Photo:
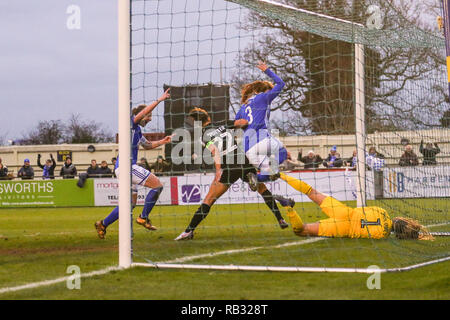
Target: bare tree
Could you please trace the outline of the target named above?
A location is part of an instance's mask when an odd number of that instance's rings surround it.
[[[78,143],[99,143],[114,142],[114,137],[110,132],[103,128],[103,125],[94,121],[83,121],[80,115],[76,114],[72,114],[65,128],[64,135],[64,142],[73,144]]]
[[[39,121],[37,126],[29,131],[29,132],[23,135],[22,139],[19,140],[19,144],[26,145],[34,145],[53,144],[57,144],[63,142],[64,130],[65,128],[63,123],[59,120],[46,120],[42,121]]]
[[[260,60],[269,61],[271,68],[286,81],[286,87],[280,95],[279,103],[273,105],[271,110],[294,111],[281,121],[295,124],[286,126],[279,123],[275,126],[289,129],[290,133],[329,133],[338,134],[354,132],[354,44],[326,38],[300,30],[283,21],[251,12],[243,29],[258,34],[253,44],[244,50],[238,59],[240,74],[235,77],[234,97],[239,96],[239,88],[241,84],[254,81],[253,72],[255,61]],[[392,130],[398,128],[421,128],[439,125],[437,120],[443,112],[442,106],[447,98],[442,86],[442,74],[445,64],[444,57],[439,48],[413,48],[397,47],[391,43],[365,46],[365,72],[366,124],[368,132],[376,130]],[[414,26],[431,32],[431,26],[420,19],[424,4],[408,0],[390,1],[378,0],[378,4],[384,14],[383,24],[385,29],[394,30]],[[363,24],[367,19],[367,7],[375,1],[354,0],[314,1],[310,0],[285,0],[287,4]]]
[[[24,135],[22,139],[19,140],[19,144],[26,145],[58,144],[63,143],[75,144],[78,143],[97,143],[114,142],[114,137],[110,132],[103,128],[102,124],[92,121],[83,121],[80,115],[72,114],[66,124],[59,120],[49,120],[39,121],[37,126]]]
[[[442,127],[449,128],[450,128],[450,109],[449,109],[445,111],[441,119],[440,120]]]
[[[7,140],[6,136],[8,135],[6,134],[0,134],[0,146],[6,145]]]

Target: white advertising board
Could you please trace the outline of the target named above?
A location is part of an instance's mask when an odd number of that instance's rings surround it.
[[[417,166],[413,167],[408,167],[388,168],[384,169],[384,198],[425,198],[446,197],[450,197],[450,166]]]
[[[323,171],[319,172],[296,172],[288,173],[291,177],[300,178],[318,190],[322,192],[330,195],[341,201],[352,200],[356,200],[356,180],[355,182],[356,172],[352,171],[347,172],[343,171]],[[210,185],[214,178],[212,173],[207,175],[195,175],[178,177],[177,181],[178,197],[178,204],[183,205],[196,204],[200,204],[208,192]],[[258,203],[264,202],[262,198],[258,193],[250,191],[247,184],[239,180],[236,184],[231,185],[229,189],[216,203],[221,204]],[[311,201],[308,197],[302,194],[288,185],[287,183],[280,179],[274,182],[270,182],[266,183],[267,188],[274,194],[278,194],[292,198],[298,202],[307,202]],[[373,174],[368,171],[368,199],[374,199]]]
[[[95,206],[118,206],[118,197],[119,193],[118,184],[118,180],[111,178],[103,178],[101,179],[94,179],[94,196]],[[171,204],[170,179],[169,177],[161,177],[160,180],[162,183],[164,188],[159,197],[158,204]],[[144,205],[146,195],[150,189],[143,187],[138,186],[138,196],[137,205]]]
[[[209,190],[210,185],[214,178],[214,174],[195,174],[175,177],[159,177],[164,187],[157,203],[165,205],[193,205],[200,204],[207,194]],[[339,200],[344,201],[356,199],[356,171],[351,171],[347,172],[343,171],[322,171],[318,172],[297,172],[287,173],[291,176],[301,179],[323,193],[329,194]],[[264,203],[262,197],[257,193],[250,190],[247,184],[240,180],[229,187],[229,190],[215,203],[222,204]],[[116,206],[118,203],[118,183],[117,179],[94,179],[94,184],[95,206]],[[298,202],[309,202],[310,199],[291,187],[280,179],[274,182],[270,182],[266,183],[267,188],[274,194],[278,194],[292,198]],[[368,199],[373,199],[373,174],[368,170],[368,184],[367,188],[368,194]],[[145,187],[138,187],[138,205],[143,205],[145,200],[146,192]]]

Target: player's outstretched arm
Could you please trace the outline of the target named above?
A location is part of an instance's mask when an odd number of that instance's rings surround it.
[[[275,82],[275,86],[269,91],[266,94],[267,98],[267,102],[270,103],[274,98],[278,96],[284,87],[285,85],[284,81],[273,72],[272,72],[268,66],[265,62],[258,61],[257,68],[264,72],[267,75]]]
[[[175,134],[168,136],[167,136],[161,140],[152,142],[145,139],[145,141],[141,143],[141,144],[145,150],[150,150],[166,144],[171,142],[174,135]]]
[[[149,105],[136,115],[134,119],[134,123],[139,123],[143,118],[154,110],[159,103],[169,98],[170,98],[170,92],[169,94],[170,88],[168,88],[156,101]]]

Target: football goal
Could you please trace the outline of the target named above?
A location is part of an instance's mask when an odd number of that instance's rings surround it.
[[[140,266],[160,268],[271,271],[342,272],[372,273],[374,265],[383,271],[402,271],[450,259],[449,233],[450,229],[450,117],[444,38],[435,21],[441,13],[440,1],[421,2],[372,0],[328,1],[293,0],[119,0],[119,150],[120,160],[119,183],[119,263],[121,267]],[[223,146],[230,150],[234,143],[245,153],[245,130],[258,117],[240,108],[250,100],[243,99],[243,86],[256,81],[276,81],[275,74],[285,85],[269,103],[260,127],[283,144],[287,151],[287,159],[277,166],[283,174],[302,181],[324,195],[332,197],[349,208],[359,208],[362,215],[358,221],[349,217],[349,227],[357,233],[342,231],[340,218],[330,215],[309,196],[299,191],[281,179],[267,180],[259,193],[252,190],[245,181],[247,174],[227,185],[222,195],[206,206],[204,202],[221,183],[227,167],[222,165],[221,176],[211,158],[207,136],[202,129],[195,131],[190,120],[194,119],[219,131],[222,124],[227,125]],[[132,108],[153,103],[168,89],[171,95],[153,110],[151,121],[141,129],[149,142],[172,136],[172,142],[144,153],[141,148],[136,160],[157,176],[163,188],[149,218],[157,230],[151,232],[135,222],[151,188],[137,185],[137,205],[133,210],[132,195],[136,188],[132,183],[132,127],[130,121]],[[424,227],[415,231],[418,239],[398,239],[389,223],[400,216]],[[272,195],[295,200],[294,208],[304,225],[317,226],[317,232],[294,234],[290,211]],[[368,208],[381,208],[388,214],[387,220],[371,219]],[[373,230],[383,224],[386,233],[380,240]],[[245,119],[247,124],[232,131],[235,119]],[[185,240],[175,240],[179,235],[191,232]],[[249,94],[251,101],[265,90]],[[279,215],[290,225],[285,229]]]

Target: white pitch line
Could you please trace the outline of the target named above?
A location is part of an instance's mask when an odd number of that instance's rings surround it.
[[[159,262],[152,262],[146,259],[145,260],[150,263],[158,264],[162,264],[181,263],[198,259],[205,258],[209,258],[221,255],[240,253],[262,249],[279,248],[307,244],[327,239],[328,238],[309,238],[309,239],[281,244],[272,246],[267,246],[253,247],[241,249],[235,249],[222,251],[203,254],[199,255],[189,256],[178,258],[171,260]],[[440,223],[442,224],[429,225],[425,227],[434,227],[446,225],[450,224],[450,223]]]
[[[307,244],[327,239],[325,238],[313,238],[309,239],[281,244],[278,245],[268,246],[253,247],[241,249],[235,249],[222,251],[203,254],[199,255],[189,256],[178,258],[172,260],[159,262],[155,262],[156,264],[159,263],[163,264],[178,263],[204,258],[210,258],[222,255],[240,253],[257,250],[264,249],[280,248],[285,247],[299,245]]]
[[[89,234],[91,234],[94,232],[90,231],[78,231],[80,232],[74,231],[69,231],[67,232],[49,233],[37,233],[25,235],[22,236],[25,237],[35,237],[42,236],[40,237],[50,236],[69,235]],[[22,235],[14,235],[14,237],[19,237]],[[13,237],[12,235],[11,237]]]
[[[31,283],[24,285],[12,287],[6,287],[0,289],[0,294],[18,291],[26,289],[39,288],[37,287],[47,286],[59,283],[65,282],[68,280],[73,280],[77,278],[76,276],[72,275],[71,276],[67,276],[51,280],[47,280],[38,282]],[[107,268],[91,272],[85,273],[80,274],[79,278],[85,278],[99,275],[103,275],[108,273],[112,271],[117,271],[123,269],[119,267],[109,267]]]
[[[306,244],[315,242],[326,239],[324,238],[313,238],[305,240],[285,243],[283,244],[265,247],[255,247],[244,249],[229,250],[212,253],[193,256],[189,256],[176,259],[164,262],[158,262],[155,264],[169,264],[177,262],[184,262],[201,258],[208,257],[212,257],[220,255],[228,254],[251,251],[260,249],[277,248],[298,245]],[[70,276],[67,276],[51,280],[47,280],[14,287],[8,287],[0,289],[0,294],[4,293],[17,291],[51,285],[64,282],[70,279],[74,279],[74,275]],[[110,267],[105,269],[82,274],[81,273],[80,278],[85,278],[94,276],[99,275],[103,275],[113,271],[123,270],[119,267]]]
[[[443,223],[431,225],[428,225],[425,227],[429,228],[443,226],[449,225],[450,223],[450,222],[445,222],[447,223]]]
[[[205,254],[183,257],[161,262],[152,263],[133,263],[133,266],[176,268],[182,268],[186,269],[189,265],[173,265],[176,263],[190,261],[202,258],[209,258],[221,255],[238,253],[258,250],[262,249],[279,248],[312,243],[328,239],[326,238],[311,238],[304,240],[291,242],[270,246],[263,246],[240,249],[228,250]],[[64,282],[70,279],[74,279],[73,275],[50,280],[47,280],[14,287],[6,287],[0,289],[0,294],[51,285]],[[343,269],[349,269],[345,272],[355,272],[358,269],[344,268],[305,268],[293,267],[291,268],[287,267],[288,271],[330,272],[344,272]],[[435,263],[450,260],[450,256],[445,258],[439,259],[407,267],[394,269],[382,269],[381,272],[386,272],[405,271]],[[79,278],[86,278],[99,275],[103,275],[113,271],[124,270],[120,267],[109,267],[97,271],[81,274]],[[223,270],[230,268],[229,270],[252,270],[250,266],[217,266],[218,269]],[[255,270],[278,271],[283,271],[284,267],[259,267],[255,266]],[[426,227],[433,227],[447,225],[450,223],[441,223],[443,224],[429,225]],[[191,265],[194,268],[200,269],[204,266]],[[209,266],[209,269],[213,269],[215,266]],[[369,273],[366,271],[358,271],[360,272]]]
[[[379,269],[361,268],[340,268],[318,267],[296,267],[264,266],[222,265],[206,265],[184,264],[170,264],[158,263],[154,264],[150,263],[133,263],[133,267],[145,267],[165,269],[181,269],[210,270],[233,271],[260,271],[283,272],[298,272],[331,273],[362,273],[367,274],[401,272],[408,271],[422,267],[450,260],[450,256],[414,265],[407,266],[402,268]]]

